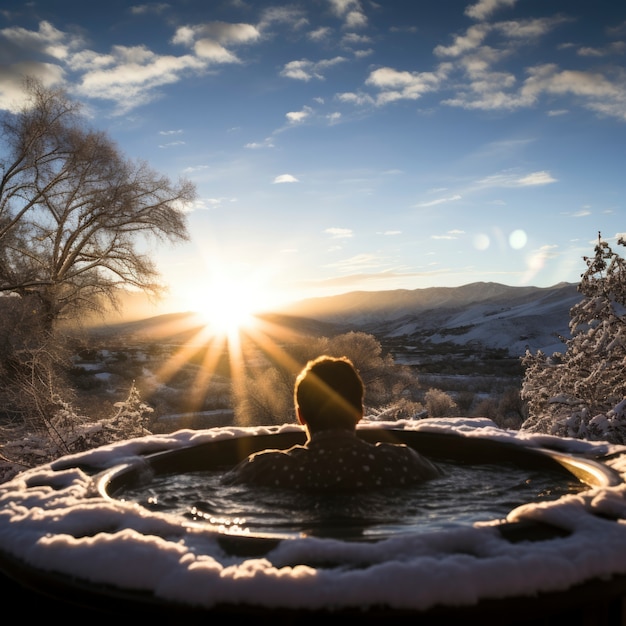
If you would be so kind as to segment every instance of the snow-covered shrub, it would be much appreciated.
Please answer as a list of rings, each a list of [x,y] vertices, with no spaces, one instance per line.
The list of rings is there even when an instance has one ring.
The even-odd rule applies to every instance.
[[[27,430],[21,425],[5,425],[0,428],[0,439],[5,442],[0,447],[0,482],[7,480],[24,469],[49,462],[61,456],[80,452],[116,441],[150,434],[146,427],[147,415],[153,410],[142,401],[134,383],[126,400],[115,404],[115,414],[110,418],[94,421],[84,416],[78,415],[72,405],[58,396],[53,397],[56,407],[51,418],[38,429]]]
[[[446,417],[458,415],[458,408],[453,398],[445,392],[439,389],[431,388],[426,393],[424,399],[425,408],[429,417]]]
[[[406,419],[419,419],[427,415],[423,406],[420,402],[416,402],[406,398],[400,398],[388,405],[377,407],[365,407],[365,419],[371,421],[394,421]]]
[[[528,418],[521,427],[525,430],[582,438],[607,440],[616,443],[626,443],[626,419],[624,415],[624,402],[626,395],[626,262],[599,238],[593,258],[585,258],[587,268],[578,287],[584,298],[570,309],[570,339],[563,339],[566,350],[547,356],[540,351],[534,355],[528,351],[521,361],[526,368],[521,394],[528,406]],[[620,238],[617,244],[626,245],[626,239]]]

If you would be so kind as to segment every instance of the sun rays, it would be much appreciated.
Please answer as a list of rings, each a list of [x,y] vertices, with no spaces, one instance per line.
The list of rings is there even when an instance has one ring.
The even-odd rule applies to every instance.
[[[185,386],[184,411],[190,413],[201,412],[207,403],[207,398],[216,384],[223,384],[228,381],[233,411],[236,407],[236,398],[245,392],[247,382],[269,363],[294,374],[303,366],[291,356],[285,348],[296,339],[296,333],[268,316],[256,316],[250,313],[240,325],[230,324],[218,333],[215,324],[207,323],[203,315],[190,314],[180,319],[177,326],[168,325],[163,341],[170,343],[172,350],[155,374],[159,384],[166,385],[184,372],[192,372],[192,380]],[[245,426],[245,416],[238,415],[238,422]]]

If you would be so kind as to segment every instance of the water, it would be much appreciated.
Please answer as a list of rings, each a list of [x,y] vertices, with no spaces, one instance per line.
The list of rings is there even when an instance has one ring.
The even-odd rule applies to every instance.
[[[287,535],[310,535],[341,538],[386,536],[408,532],[428,532],[477,522],[504,518],[509,511],[522,504],[557,499],[565,494],[587,488],[572,476],[560,471],[530,470],[504,464],[461,465],[449,463],[439,463],[445,475],[417,486],[365,492],[329,493],[316,493],[244,486],[225,486],[221,483],[222,471],[207,471],[159,476],[142,485],[116,493],[115,498],[138,502],[149,510],[169,512],[195,522],[205,522],[226,531]]]

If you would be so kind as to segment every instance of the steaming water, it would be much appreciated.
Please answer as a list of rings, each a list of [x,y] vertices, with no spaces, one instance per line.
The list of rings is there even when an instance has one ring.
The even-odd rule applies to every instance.
[[[243,486],[225,486],[221,483],[222,471],[208,471],[158,476],[147,483],[115,494],[118,499],[136,501],[148,509],[168,512],[196,522],[205,522],[229,531],[285,535],[302,534],[337,538],[383,536],[408,532],[428,532],[478,522],[504,518],[510,510],[524,503],[558,499],[562,495],[586,489],[584,485],[568,474],[560,471],[530,470],[504,464],[464,465],[440,463],[444,476],[413,487],[363,492],[317,493]]]

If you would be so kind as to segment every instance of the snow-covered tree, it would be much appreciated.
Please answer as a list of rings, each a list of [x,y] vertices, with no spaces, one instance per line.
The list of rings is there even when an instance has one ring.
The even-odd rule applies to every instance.
[[[39,428],[25,429],[23,424],[0,424],[0,471],[0,483],[8,480],[24,469],[55,460],[61,456],[80,452],[117,441],[151,434],[147,427],[147,416],[154,410],[141,400],[139,392],[133,382],[127,400],[115,403],[115,412],[112,417],[96,421],[78,414],[72,405],[52,391],[49,401],[51,418],[41,422]]]
[[[599,235],[594,257],[584,257],[587,268],[577,289],[585,297],[570,309],[570,338],[561,338],[567,350],[547,356],[540,351],[533,355],[528,351],[521,361],[526,368],[521,395],[528,404],[528,418],[521,427],[525,430],[626,444],[626,263]],[[620,237],[617,244],[626,246],[626,238]]]

